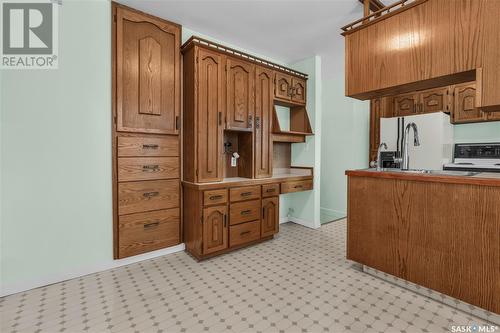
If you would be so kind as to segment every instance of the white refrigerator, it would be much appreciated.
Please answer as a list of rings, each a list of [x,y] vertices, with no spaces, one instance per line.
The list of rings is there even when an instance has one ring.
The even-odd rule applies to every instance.
[[[417,126],[420,142],[420,146],[414,146],[414,137],[413,130],[410,128],[409,137],[409,169],[443,170],[443,165],[452,161],[453,147],[453,126],[450,122],[450,116],[442,112],[433,113],[402,117],[381,118],[380,125],[380,142],[384,142],[388,145],[388,150],[401,152],[402,148],[404,130],[409,123],[414,122]]]

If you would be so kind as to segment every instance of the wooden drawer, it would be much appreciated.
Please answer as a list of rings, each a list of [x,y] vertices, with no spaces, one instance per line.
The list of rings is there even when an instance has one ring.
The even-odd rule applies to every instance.
[[[260,219],[260,200],[253,200],[249,201],[235,203],[230,205],[230,225],[233,225],[241,223]]]
[[[124,158],[118,158],[118,182],[145,180],[180,178],[180,165],[178,157],[155,157],[151,158],[147,157],[128,157]]]
[[[227,202],[227,189],[220,189],[218,190],[207,190],[203,192],[203,203],[205,206],[217,204],[223,204]]]
[[[163,248],[175,245],[180,244],[180,208],[173,208],[175,209],[162,210],[144,213],[137,213],[119,217],[119,225],[118,229],[119,233],[119,257],[122,258]]]
[[[231,247],[243,244],[254,241],[260,239],[260,221],[252,221],[254,222],[249,222],[233,226],[230,226],[229,242],[229,246]]]
[[[295,181],[285,182],[281,184],[281,193],[290,193],[302,191],[312,190],[313,188],[313,181],[311,180],[304,180],[302,181]]]
[[[177,179],[175,180],[145,181],[120,183],[118,185],[118,214],[121,215],[155,210],[179,207],[180,182]]]
[[[248,200],[260,198],[260,190],[261,192],[260,186],[249,186],[247,187],[231,188],[230,191],[230,201],[233,202],[245,200]]]
[[[124,157],[143,156],[147,157],[156,156],[179,156],[179,136],[149,137],[122,137],[118,137],[118,142],[117,146],[118,150],[118,157]]]
[[[276,196],[280,194],[280,185],[278,184],[265,184],[267,185],[262,185],[262,197],[265,197]]]

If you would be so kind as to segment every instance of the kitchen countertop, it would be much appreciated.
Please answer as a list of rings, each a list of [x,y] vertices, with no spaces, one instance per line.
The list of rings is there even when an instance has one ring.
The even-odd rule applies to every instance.
[[[500,187],[500,173],[482,172],[475,175],[469,176],[456,175],[436,174],[417,173],[386,170],[378,171],[373,168],[368,169],[352,170],[346,170],[345,174],[348,176],[361,177],[367,177],[389,179],[395,179],[428,182],[433,182],[457,184],[468,184],[472,185],[495,186]]]
[[[205,183],[195,183],[184,181],[182,182],[184,186],[197,188],[198,189],[204,189],[208,188],[213,189],[224,187],[261,185],[263,184],[278,183],[284,181],[288,181],[313,180],[313,168],[305,167],[292,167],[290,168],[286,168],[274,169],[272,177],[256,179],[237,177],[224,178],[222,181]]]

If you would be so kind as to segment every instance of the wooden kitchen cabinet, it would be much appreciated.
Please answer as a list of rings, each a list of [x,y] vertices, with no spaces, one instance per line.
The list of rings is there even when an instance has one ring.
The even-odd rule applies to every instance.
[[[394,96],[394,116],[402,117],[435,112],[450,112],[451,99],[450,98],[449,87],[441,87],[443,88],[432,89]]]
[[[291,166],[291,142],[305,142],[305,136],[313,135],[306,109],[307,75],[198,37],[193,35],[181,48],[183,57],[183,170],[182,197],[184,201],[182,234],[187,251],[197,259],[201,260],[270,239],[279,231],[279,194],[313,190],[313,168]],[[147,153],[142,159],[122,159],[121,178],[137,177],[141,181],[150,177],[161,177],[162,181],[170,180],[167,169],[174,170],[172,159],[158,158],[156,151],[169,149],[168,142],[147,141],[141,148],[141,143],[129,142],[126,149]],[[275,105],[289,108],[289,125],[287,131],[282,132],[277,118]],[[151,201],[159,207],[167,203],[166,194],[162,191],[147,188]],[[143,206],[145,200],[133,197]],[[302,139],[290,141],[285,136]],[[238,153],[239,157],[233,160],[234,153]],[[147,173],[141,171],[145,165]],[[275,135],[281,135],[276,141]]]
[[[165,134],[179,134],[180,96],[180,26],[124,7],[116,7],[116,42],[115,46],[116,50],[116,115],[117,131]]]
[[[203,253],[208,254],[226,249],[228,246],[228,233],[227,210],[227,206],[218,206],[214,207],[203,208]]]
[[[445,87],[443,88],[433,89],[427,90],[420,92],[420,105],[417,110],[421,113],[446,112],[450,112],[451,99],[450,96],[450,87]]]
[[[273,155],[271,134],[273,113],[273,71],[260,66],[256,66],[255,99],[255,159],[254,178],[264,178],[272,176],[272,163]]]
[[[307,103],[306,102],[306,82],[303,78],[293,77],[292,79],[291,100],[296,103],[303,104]]]
[[[196,182],[208,182],[219,181],[223,179],[223,120],[224,114],[223,87],[224,59],[220,53],[202,47],[194,46],[184,51],[184,180]]]
[[[500,112],[484,112],[485,117],[487,121],[500,121]]]
[[[279,227],[279,197],[271,197],[262,199],[262,209],[261,232],[262,237],[274,235],[274,234],[278,233]]]
[[[275,72],[275,99],[285,101],[287,102],[291,100],[292,81],[292,77],[279,71]]]
[[[454,107],[452,111],[452,123],[461,123],[476,122],[483,121],[485,117],[483,113],[480,109],[476,108],[476,88],[475,83],[467,83],[465,84],[455,85],[453,94],[454,102]]]
[[[419,104],[419,94],[415,93],[401,95],[394,97],[394,115],[399,117],[409,116],[417,114],[417,108]]]
[[[228,57],[226,61],[226,114],[227,120],[226,129],[238,130],[253,131],[254,105],[254,93],[255,66],[248,62]]]
[[[235,181],[208,184],[183,182],[184,214],[184,241],[186,245],[186,250],[197,259],[201,260],[246,246],[270,239],[279,231],[279,202],[280,188],[282,193],[288,193],[311,190],[313,187],[312,174],[308,176],[299,176],[284,180],[257,179],[250,181]]]
[[[276,71],[275,78],[275,92],[274,96],[276,100],[290,103],[298,105],[306,105],[306,79],[301,77],[295,76],[290,75]]]
[[[176,245],[182,242],[182,202],[180,184],[181,153],[180,122],[181,115],[180,100],[181,83],[180,72],[180,46],[181,26],[112,2],[112,112],[113,244],[113,255],[116,260]]]
[[[364,100],[376,98],[382,94],[388,95],[475,80],[478,69],[482,68],[481,107],[497,112],[500,108],[500,52],[495,45],[500,45],[500,34],[498,34],[498,14],[500,10],[500,2],[496,0],[455,0],[451,1],[430,0],[405,3],[399,8],[395,8],[364,24],[344,27],[346,62],[346,95]]]

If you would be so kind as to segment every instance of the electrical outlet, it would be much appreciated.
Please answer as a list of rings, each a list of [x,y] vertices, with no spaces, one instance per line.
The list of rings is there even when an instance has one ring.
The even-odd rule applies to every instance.
[[[237,158],[233,157],[231,157],[231,167],[236,167],[237,165]]]

